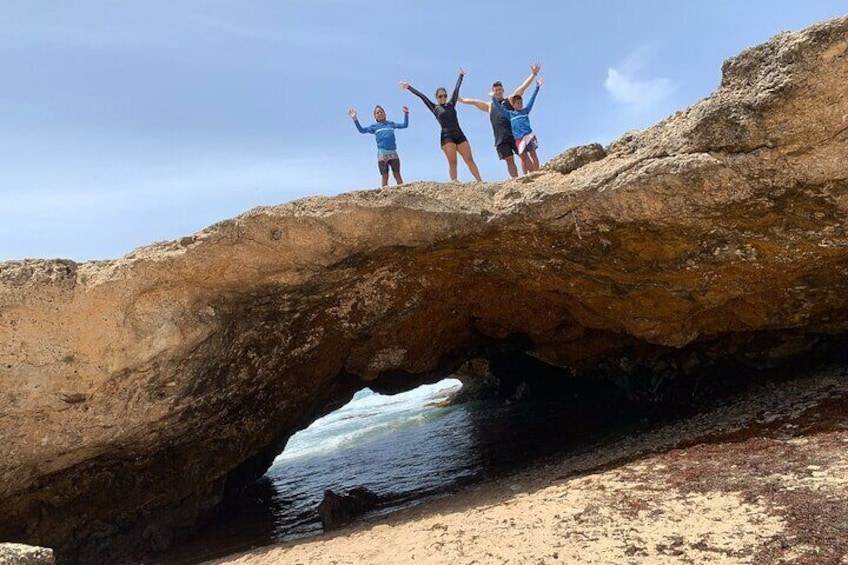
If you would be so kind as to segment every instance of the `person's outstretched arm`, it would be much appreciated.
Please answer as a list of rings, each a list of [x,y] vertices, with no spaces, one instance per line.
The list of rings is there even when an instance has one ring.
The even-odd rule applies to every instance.
[[[404,116],[404,120],[402,124],[396,126],[396,129],[403,129],[408,127],[409,121],[409,110],[407,106],[403,106],[402,109]]]
[[[462,81],[465,74],[464,69],[460,68],[459,76],[450,100],[450,104],[456,105],[459,97],[459,93]]]
[[[494,93],[490,92],[489,94],[491,98],[492,102],[491,103],[493,108],[495,108],[501,113],[509,119],[512,115],[510,110],[506,110],[508,109],[494,97]]]
[[[357,116],[357,112],[351,108],[349,111],[349,115],[352,119],[359,132],[363,134],[370,133],[374,133],[368,128],[363,128],[359,122]]]
[[[537,63],[531,65],[531,73],[519,87],[513,92],[512,96],[516,95],[523,96],[527,88],[531,85],[533,81],[541,70],[541,64]]]
[[[537,95],[544,80],[540,79],[536,82],[536,87],[533,92],[529,100],[525,109],[527,114],[531,111]]]
[[[464,104],[472,105],[483,111],[487,113],[491,110],[488,102],[483,101],[474,99],[470,99],[460,96],[457,101]]]
[[[401,81],[400,84],[401,89],[409,90],[412,93],[420,98],[428,108],[432,112],[435,108],[435,104],[427,98],[428,97],[404,81]]]

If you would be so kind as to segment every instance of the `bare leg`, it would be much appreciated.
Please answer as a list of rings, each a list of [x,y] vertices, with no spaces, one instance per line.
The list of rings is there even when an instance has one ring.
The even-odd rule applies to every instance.
[[[449,176],[452,181],[457,181],[457,148],[456,144],[450,142],[442,145],[442,149],[448,161],[449,167]]]
[[[397,184],[400,185],[404,183],[401,177],[400,160],[399,158],[390,165],[391,171]]]
[[[389,174],[387,171],[384,175],[383,173],[381,177],[382,178],[382,182],[381,186],[384,187],[388,185]]]
[[[528,151],[520,155],[522,163],[522,169],[525,175],[532,172],[532,162],[528,153]]]
[[[471,173],[477,181],[482,181],[479,171],[473,157],[471,147],[467,140],[456,146],[456,151],[460,154],[468,167]]]
[[[518,177],[518,173],[514,157],[512,154],[504,159],[506,163],[509,174],[512,179]]]
[[[533,150],[528,151],[532,165],[532,169],[533,171],[537,171],[540,169],[540,165],[538,157],[534,148]]]

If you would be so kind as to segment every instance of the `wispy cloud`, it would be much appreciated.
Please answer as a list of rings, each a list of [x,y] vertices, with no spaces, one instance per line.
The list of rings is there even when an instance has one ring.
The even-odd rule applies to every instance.
[[[337,30],[322,29],[313,25],[301,25],[296,28],[285,26],[281,28],[269,28],[246,24],[221,17],[213,16],[204,13],[184,11],[183,14],[192,22],[220,33],[249,40],[285,44],[290,46],[319,47],[332,47],[350,45],[360,38],[356,35],[341,33]]]
[[[668,78],[643,78],[639,76],[647,64],[650,54],[648,49],[644,48],[632,53],[614,68],[609,68],[604,85],[607,90],[614,99],[633,113],[640,114],[646,114],[657,110],[677,89],[676,83]]]
[[[160,47],[169,43],[160,37],[119,26],[91,26],[87,28],[80,25],[66,24],[41,24],[37,25],[15,27],[9,26],[3,26],[0,42],[13,45],[21,43],[52,44],[68,47],[103,50],[111,49]],[[176,47],[176,42],[169,45]]]
[[[266,30],[239,24],[203,14],[195,13],[189,14],[190,19],[197,23],[227,34],[233,35],[248,39],[273,42],[278,43],[286,43],[289,41],[284,34],[270,30]]]

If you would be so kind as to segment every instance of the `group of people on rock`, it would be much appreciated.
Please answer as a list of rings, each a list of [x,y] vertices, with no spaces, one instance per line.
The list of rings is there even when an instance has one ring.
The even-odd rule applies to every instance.
[[[463,98],[459,93],[465,72],[462,68],[450,98],[446,89],[440,86],[435,92],[435,102],[405,81],[400,82],[401,89],[407,90],[421,99],[440,124],[441,148],[448,162],[450,180],[457,181],[457,155],[461,156],[473,177],[478,181],[482,180],[473,156],[470,144],[460,127],[456,110],[457,103],[472,105],[489,114],[495,140],[495,145],[499,159],[505,161],[510,176],[514,178],[519,175],[514,155],[519,156],[524,174],[540,169],[536,150],[539,145],[530,125],[529,115],[543,81],[537,77],[541,69],[541,64],[533,64],[529,77],[508,97],[504,97],[504,88],[500,81],[494,82],[489,93],[490,101]],[[359,123],[356,110],[349,110],[349,115],[360,133],[375,134],[378,152],[378,166],[382,179],[382,187],[388,184],[390,170],[397,184],[403,184],[394,130],[407,128],[409,124],[409,108],[403,105],[403,123],[388,121],[385,109],[378,105],[374,110],[375,123],[365,127]],[[536,86],[525,107],[523,101],[523,95],[536,78]]]

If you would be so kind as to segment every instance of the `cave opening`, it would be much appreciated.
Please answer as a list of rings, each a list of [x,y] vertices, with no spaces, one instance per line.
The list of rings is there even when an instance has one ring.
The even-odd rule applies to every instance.
[[[624,410],[628,397],[612,382],[594,375],[584,378],[545,364],[523,354],[502,353],[470,363],[463,374],[397,394],[381,394],[362,387],[347,404],[318,419],[292,437],[265,475],[219,507],[200,532],[169,552],[163,562],[173,565],[189,565],[259,546],[311,536],[323,532],[317,509],[326,489],[340,494],[363,486],[380,498],[371,516],[391,513],[456,491],[479,482],[508,474],[547,456],[583,448],[637,421],[634,410]],[[486,367],[487,377],[466,373],[474,365]]]
[[[749,388],[795,377],[822,362],[840,360],[845,367],[843,340],[839,340],[825,351],[801,356],[777,369],[727,362],[710,366],[706,371],[685,374],[672,362],[630,364],[619,358],[596,370],[578,373],[549,365],[521,351],[505,350],[469,362],[448,379],[392,395],[377,393],[364,387],[347,404],[313,422],[310,426],[292,436],[267,473],[235,498],[224,502],[197,536],[174,548],[161,562],[173,565],[187,565],[277,542],[309,537],[323,531],[317,508],[326,489],[340,494],[362,486],[379,496],[379,503],[368,515],[377,517],[446,495],[487,480],[512,474],[544,461],[584,454],[628,436],[635,436],[670,421],[698,413],[725,402]]]

